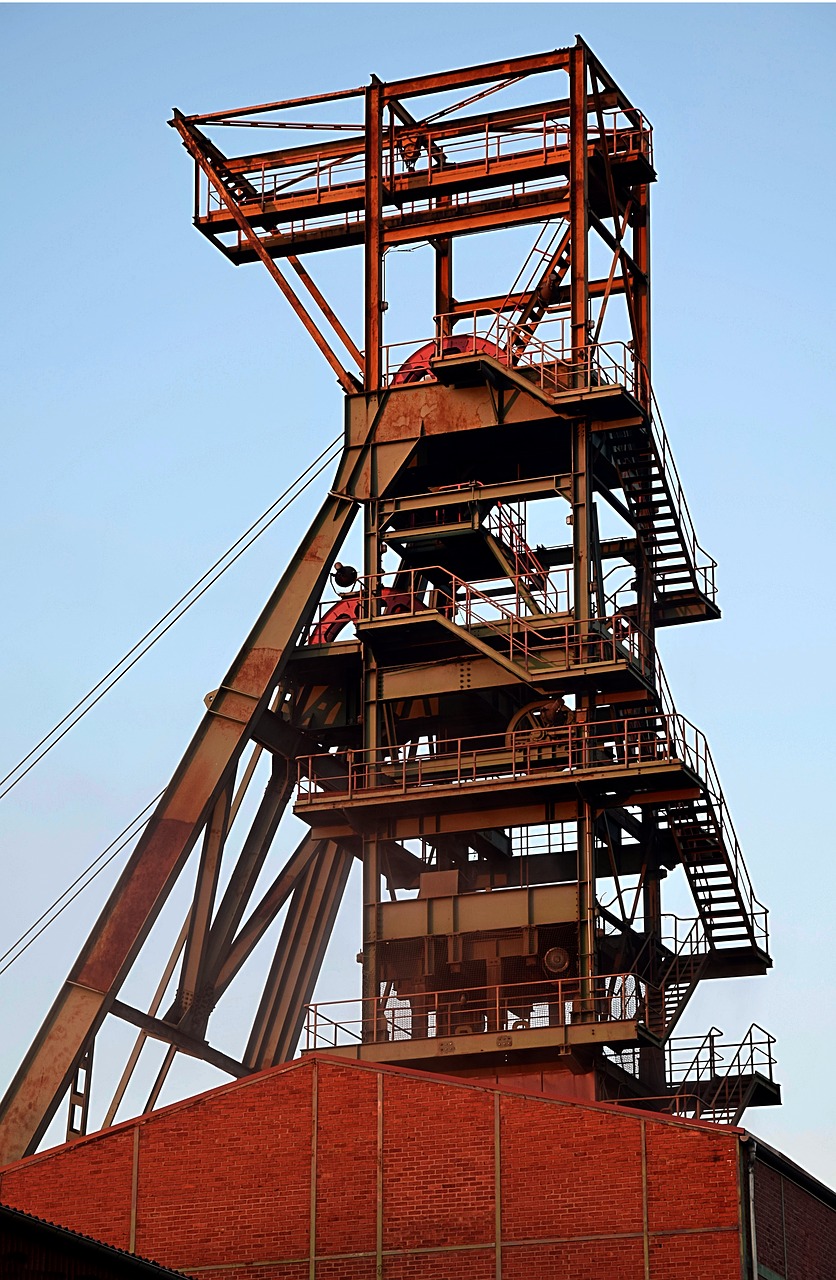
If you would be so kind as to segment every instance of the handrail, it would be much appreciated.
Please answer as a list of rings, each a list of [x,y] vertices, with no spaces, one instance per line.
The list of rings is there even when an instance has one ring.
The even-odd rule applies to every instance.
[[[692,1095],[699,1099],[698,1114],[723,1112],[735,1114],[741,1102],[741,1082],[756,1074],[764,1075],[770,1082],[774,1082],[773,1068],[776,1060],[772,1051],[777,1039],[754,1022],[738,1044],[722,1044],[719,1039],[723,1033],[714,1026],[700,1039],[696,1037],[675,1038],[669,1042],[666,1056],[667,1076],[670,1087],[676,1090],[671,1100],[672,1110],[687,1096]],[[696,1042],[696,1049],[690,1059],[676,1059],[677,1052],[689,1054]]]
[[[515,578],[519,589],[519,582],[524,580],[533,599],[540,593],[543,597],[544,610],[548,612],[548,596],[549,574],[526,539],[524,508],[516,509],[510,504],[500,500],[491,508],[486,522],[489,532],[510,549],[514,558]]]
[[[428,613],[431,608],[423,599],[429,584],[415,582],[430,573],[442,574],[453,584],[454,590],[450,599],[458,611],[462,603],[456,594],[459,587],[465,589],[471,605],[477,601],[523,628],[551,648],[555,646],[555,634],[543,635],[532,623],[544,624],[543,615],[526,613],[525,593],[541,602],[547,615],[564,614],[568,617],[563,633],[567,652],[574,645],[585,645],[587,660],[594,660],[597,647],[601,662],[627,658],[648,678],[654,673],[657,684],[664,678],[655,649],[649,637],[637,623],[631,610],[618,609],[614,596],[606,599],[607,614],[589,619],[589,631],[584,637],[571,616],[571,569],[544,570],[532,552],[532,566],[510,577],[481,580],[480,585],[465,582],[438,565],[416,570],[400,570],[374,576],[379,580],[401,580],[405,573],[410,575],[408,587],[400,592],[380,581],[377,593],[381,607],[380,613]],[[369,580],[361,577],[352,591],[320,601],[311,620],[300,633],[298,644],[330,643],[344,626],[370,616],[370,597],[375,594],[363,585]],[[506,642],[509,633],[493,619],[484,618],[471,607],[467,612],[480,624],[490,628]],[[676,713],[668,692],[666,709]],[[502,585],[488,589],[488,582]],[[548,660],[538,659],[548,668]],[[533,584],[523,590],[522,583]]]
[[[435,609],[468,630],[484,627],[500,639],[510,661],[520,665],[529,675],[544,671],[565,669],[543,655],[540,650],[560,644],[560,638],[544,632],[531,624],[534,619],[543,627],[544,617],[525,613],[521,582],[531,575],[522,572],[510,579],[511,606],[502,602],[501,596],[486,593],[440,566],[428,566],[420,569],[400,570],[384,574],[370,575],[358,580],[363,602],[361,616],[366,619],[376,616],[426,614],[434,607],[424,602],[427,591],[432,589],[440,600]],[[590,661],[612,661],[626,657],[646,674],[650,641],[630,616],[617,614],[611,617],[592,619],[588,631],[584,632],[571,620],[562,625],[562,637],[568,659],[576,649]],[[547,613],[568,613],[568,584],[565,611],[561,591],[550,591],[551,577],[546,573],[537,591],[542,597]],[[445,583],[445,588],[431,587],[430,580],[434,574]]]
[[[299,806],[317,802],[317,762],[322,759],[329,761],[328,792],[350,795],[384,789],[404,794],[438,781],[459,786],[507,776],[522,777],[550,766],[564,773],[648,763],[682,763],[699,779],[706,750],[704,735],[683,717],[653,713],[603,721],[578,722],[554,726],[544,730],[517,730],[505,735],[486,735],[436,741],[414,755],[399,746],[350,751],[341,756],[324,752],[299,758]],[[345,770],[342,792],[334,779],[333,767],[338,760]]]
[[[316,1045],[320,1043],[321,1036],[318,1025],[322,1023],[332,1028],[334,1033],[332,1043],[335,1048],[338,1042],[337,1037],[339,1032],[345,1031],[357,1041],[362,1043],[362,1037],[320,1012],[322,1005],[315,1005],[305,1006],[306,1011],[313,1014],[312,1037]]]
[[[569,130],[565,120],[548,109],[532,107],[528,119],[520,120],[516,109],[506,117],[497,113],[476,132],[472,120],[399,127],[384,136],[385,179],[388,185],[423,171],[429,184],[453,164],[488,168],[502,160],[537,158],[543,163],[553,160],[569,146]],[[248,200],[263,208],[289,188],[297,187],[296,196],[318,200],[330,194],[350,194],[352,188],[362,186],[364,167],[362,138],[349,137],[335,156],[333,142],[324,143],[322,153],[308,151],[303,159],[294,160],[282,151],[253,156],[251,164],[235,165],[235,177],[248,182],[256,193]],[[619,125],[616,112],[604,111],[604,145],[610,155],[646,154],[652,164],[652,127],[642,118],[640,127],[632,123]],[[598,124],[590,122],[588,138],[590,145],[603,141]],[[208,214],[219,207],[220,198],[211,188],[205,207]],[[443,143],[444,164],[439,166],[436,158]]]
[[[680,917],[667,913],[661,916],[663,924],[661,940],[674,959],[708,953],[709,949],[708,943],[700,917]],[[689,926],[681,937],[679,926]],[[666,927],[665,922],[671,922]]]
[[[410,1040],[438,1039],[485,1032],[511,1034],[547,1027],[561,1027],[582,1022],[610,1022],[635,1021],[644,1024],[653,989],[648,982],[630,971],[615,974],[565,978],[545,977],[535,980],[398,995],[389,990],[378,996],[313,1003],[306,1006],[306,1049],[335,1046],[341,1033],[354,1040],[377,1043]]]
[[[716,574],[717,562],[699,544],[691,514],[665,428],[657,398],[652,387],[648,382],[650,401],[648,415],[650,430],[659,464],[665,478],[665,482],[676,510],[680,527],[695,574],[703,580],[703,594],[712,601],[716,596]],[[664,570],[656,566],[654,576],[664,578]]]
[[[726,1051],[734,1049],[733,1055],[729,1061],[723,1074],[723,1083],[727,1083],[734,1077],[750,1076],[757,1073],[764,1074],[770,1082],[774,1082],[773,1069],[776,1059],[772,1051],[777,1039],[758,1024],[752,1023],[739,1044],[725,1046]],[[722,1089],[718,1088],[714,1101],[719,1097]]]
[[[700,966],[711,952],[699,917],[683,919],[674,915],[665,914],[661,918],[661,930],[635,935],[637,941],[644,935],[644,941],[630,961],[633,971],[655,984],[660,998],[656,1004],[651,1006],[647,1020],[649,1028],[658,1035],[664,1036],[670,1024],[678,1018],[682,1009],[668,1010],[667,995],[670,988],[693,978],[692,965]],[[599,904],[598,915],[606,930],[608,924],[611,933],[621,935],[624,931],[617,927],[620,922]]]
[[[714,1079],[718,1073],[718,1067],[722,1062],[722,1054],[718,1049],[718,1040],[724,1032],[712,1026],[702,1037],[676,1037],[669,1041],[666,1050],[667,1079],[671,1087],[687,1082],[690,1087],[704,1079]]]
[[[753,930],[760,938],[764,950],[768,952],[768,911],[756,896],[749,871],[726,803],[719,776],[710,748],[706,740],[704,750],[704,771],[701,776],[704,783],[712,819],[717,823],[718,834],[729,862],[745,910],[752,924]],[[675,714],[674,702],[664,669],[657,653],[656,662],[656,688],[660,706],[664,714]]]
[[[516,596],[517,610],[508,608],[496,599],[489,597],[465,580],[461,579],[439,566],[431,566],[425,569],[414,569],[386,574],[370,575],[363,579],[364,617],[374,616],[377,604],[381,601],[384,578],[395,578],[400,582],[407,575],[410,583],[398,592],[401,600],[397,605],[389,603],[386,612],[407,614],[424,613],[433,608],[422,600],[428,588],[428,576],[436,573],[450,584],[449,592],[436,587],[434,591],[442,602],[436,608],[454,621],[459,612],[463,614],[463,626],[472,630],[475,624],[486,627],[508,644],[508,656],[511,661],[520,661],[516,650],[521,650],[522,665],[527,672],[531,655],[528,643],[529,636],[535,636],[545,647],[550,639],[529,625],[520,608],[519,575],[513,585]],[[506,625],[500,626],[495,619],[477,613],[476,606],[481,603],[484,614],[485,606],[498,612]],[[515,642],[515,628],[522,630],[523,642]],[[538,659],[542,667],[554,666],[544,659]]]

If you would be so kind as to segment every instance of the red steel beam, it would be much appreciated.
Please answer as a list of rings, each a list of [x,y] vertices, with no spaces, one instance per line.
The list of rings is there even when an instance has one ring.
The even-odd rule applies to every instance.
[[[490,82],[568,68],[571,49],[567,49],[493,62],[432,75],[390,82],[384,86],[386,96],[401,98],[413,97],[442,91],[469,87]]]
[[[545,117],[549,119],[567,117],[570,110],[570,99],[560,98],[536,105],[502,109],[476,116],[454,118],[448,122],[422,126],[420,122],[395,128],[395,141],[402,132],[411,133],[417,128],[426,131],[436,141],[475,135],[486,131],[495,132],[504,124],[519,126]],[[262,164],[269,168],[287,167],[323,158],[336,158],[363,153],[364,137],[359,135],[346,139],[338,139],[291,148],[231,157],[226,162],[230,172],[238,173],[260,168]],[[617,106],[617,95],[601,94],[601,105],[605,110]]]
[[[203,114],[191,115],[183,118],[192,123],[210,123],[252,114],[262,114],[276,110],[315,104],[362,96],[365,91],[364,86],[355,88],[266,103]]]
[[[346,371],[307,311],[264,248],[260,239],[241,211],[233,195],[229,193],[207,160],[185,121],[175,118],[175,125],[186,147],[215,189],[257,257],[261,260],[335,373],[339,382],[346,394],[354,394],[358,389],[357,381]]]

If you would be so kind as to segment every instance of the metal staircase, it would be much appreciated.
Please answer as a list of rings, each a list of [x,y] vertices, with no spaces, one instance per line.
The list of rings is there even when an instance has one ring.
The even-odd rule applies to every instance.
[[[676,944],[672,954],[662,971],[659,984],[662,992],[662,1012],[664,1020],[664,1037],[669,1036],[682,1015],[706,968],[710,956],[700,919],[692,922],[690,929],[683,939]]]
[[[716,562],[699,546],[684,493],[662,423],[651,407],[646,424],[620,429],[610,434],[609,455],[618,473],[628,507],[635,521],[636,532],[655,577],[655,624],[662,626],[682,621],[717,617],[715,576]]]
[[[560,606],[558,592],[549,591],[550,584],[548,572],[526,540],[523,513],[509,504],[498,502],[490,513],[487,525],[488,536],[509,576],[523,592],[527,603],[537,612],[551,613],[559,611]],[[505,565],[505,550],[510,554]]]
[[[567,228],[561,237],[557,228],[545,248],[540,247],[540,236],[529,256],[529,260],[539,261],[539,275],[528,283],[529,300],[513,321],[509,322],[509,336],[508,349],[512,364],[516,364],[522,357],[540,322],[546,314],[551,301],[571,267],[571,235]]]
[[[650,932],[629,966],[644,986],[646,1006],[645,1019],[648,1030],[660,1041],[667,1040],[681,1017],[709,962],[710,953],[700,919],[681,919],[675,916],[665,916],[661,935]],[[621,924],[599,906],[602,926],[615,925],[617,934]],[[625,963],[624,954],[616,952],[615,964]]]
[[[660,830],[668,833],[684,869],[701,920],[708,952],[755,960],[759,966],[769,965],[768,912],[755,895],[751,879],[726,804],[718,773],[706,740],[701,734],[691,742],[683,731],[681,747],[683,758],[699,779],[700,795],[670,802],[660,809]],[[677,715],[665,672],[656,657],[656,689],[660,710],[671,718]]]
[[[771,1105],[780,1100],[780,1088],[773,1079],[775,1038],[756,1024],[752,1024],[741,1042],[735,1045],[722,1045],[722,1032],[714,1026],[701,1039],[689,1038],[670,1041],[667,1048],[667,1079],[672,1093],[669,1109],[673,1114],[735,1125],[749,1106]]]
[[[668,827],[680,857],[711,949],[752,948],[766,957],[768,950],[767,911],[756,898],[734,831],[726,814],[721,792],[719,800],[707,786],[700,796],[692,800],[678,801],[665,807]]]

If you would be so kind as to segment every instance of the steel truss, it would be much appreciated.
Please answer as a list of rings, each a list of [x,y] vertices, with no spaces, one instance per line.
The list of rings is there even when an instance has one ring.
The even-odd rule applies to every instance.
[[[109,1016],[131,1023],[139,1033],[104,1120],[113,1124],[146,1040],[163,1040],[168,1050],[146,1105],[153,1108],[175,1055],[186,1053],[238,1077],[292,1057],[304,1027],[306,1048],[482,1075],[537,1075],[543,1088],[736,1120],[744,1105],[776,1100],[770,1041],[749,1034],[722,1069],[714,1030],[686,1065],[670,1036],[700,979],[767,971],[766,913],[755,897],[704,737],[675,711],[656,655],[657,628],[717,616],[713,560],[700,549],[650,384],[649,188],[654,179],[651,127],[581,40],[569,49],[364,88],[171,120],[195,165],[195,226],[233,262],[261,261],[329,363],[347,397],[346,443],[329,495],[222,683],[0,1108],[0,1164],[35,1150],[68,1092],[73,1134],[87,1125],[95,1038]],[[383,260],[389,248],[425,241],[434,247],[435,311],[422,342],[394,348],[384,343]],[[349,1010],[310,1004],[353,859],[363,862],[363,994]],[[515,282],[502,294],[487,267],[485,295],[463,300],[453,294],[453,249],[457,237],[531,225],[537,239]],[[280,914],[283,920],[245,1046],[236,1058],[208,1044],[210,1015]],[[119,994],[185,866],[196,867],[193,900],[147,1009],[131,1006]],[[352,339],[300,257],[356,245],[364,247],[364,335]],[[317,137],[300,146],[229,157],[211,137],[237,126],[310,129]],[[565,514],[572,542],[531,548],[526,536],[526,504]],[[670,920],[662,911],[662,881],[681,866],[696,903],[693,921]],[[270,851],[292,799],[309,832],[285,860]],[[269,780],[242,837],[230,839],[259,760],[270,760]],[[364,563],[359,572],[336,561],[353,521],[362,512]],[[362,125],[299,122],[297,112],[344,108],[363,106]],[[620,516],[629,533],[601,536],[598,498]],[[521,92],[547,83],[546,96],[520,105]]]

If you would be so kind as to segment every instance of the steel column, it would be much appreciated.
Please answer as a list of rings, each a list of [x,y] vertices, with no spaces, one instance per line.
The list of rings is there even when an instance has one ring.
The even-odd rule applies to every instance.
[[[588,261],[587,242],[588,228],[587,165],[587,69],[585,48],[579,45],[570,51],[570,218],[571,240],[571,323],[573,359],[577,362],[584,361],[588,336],[588,300],[587,295]]]
[[[366,91],[365,184],[365,388],[366,392],[377,392],[382,384],[382,359],[383,305],[382,286],[383,244],[382,224],[383,210],[383,150],[383,86],[376,79]]]

